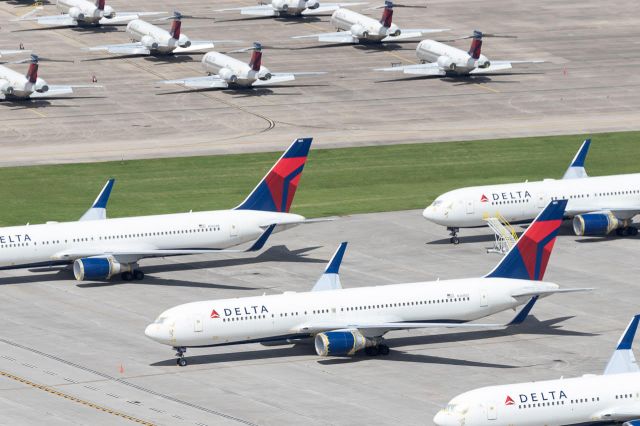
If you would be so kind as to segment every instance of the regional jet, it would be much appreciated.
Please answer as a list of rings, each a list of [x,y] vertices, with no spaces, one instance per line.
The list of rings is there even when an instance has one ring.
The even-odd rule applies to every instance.
[[[640,371],[632,350],[632,345],[640,320],[640,315],[635,315],[622,335],[602,375],[585,374],[581,377],[484,387],[463,393],[452,399],[443,410],[437,413],[433,420],[437,426],[490,426],[589,425],[620,424],[625,421],[624,426],[640,425]]]
[[[584,289],[560,289],[557,284],[542,281],[566,205],[566,200],[552,201],[528,229],[513,248],[490,273],[481,278],[447,280],[343,289],[338,274],[347,243],[342,243],[327,266],[324,273],[310,292],[299,293],[291,292],[275,295],[204,301],[180,305],[164,311],[145,331],[147,337],[162,344],[172,346],[176,351],[178,365],[183,366],[187,364],[184,354],[188,347],[207,347],[256,342],[271,343],[277,342],[292,343],[312,338],[318,356],[339,356],[352,355],[363,349],[368,355],[386,354],[390,351],[383,337],[389,331],[422,328],[499,327],[521,323],[537,299],[556,293],[588,290]],[[468,322],[523,305],[523,309],[510,324],[476,324]]]
[[[461,39],[473,38],[468,52],[442,43],[434,40],[424,40],[419,43],[416,49],[416,54],[421,63],[419,64],[375,69],[376,71],[401,72],[405,74],[426,76],[473,75],[488,74],[511,69],[513,64],[534,63],[545,62],[540,60],[518,61],[491,61],[481,52],[483,33],[476,30],[471,37],[462,37]],[[509,37],[489,34],[485,34],[484,37],[490,36],[495,37]]]
[[[451,233],[451,243],[459,244],[458,234],[460,228],[469,228],[487,226],[484,218],[501,216],[511,223],[528,223],[541,211],[550,200],[567,199],[568,203],[564,218],[573,218],[573,231],[577,236],[588,235],[606,235],[613,231],[620,236],[636,235],[638,230],[632,223],[633,217],[640,213],[640,174],[632,174],[589,177],[585,171],[584,164],[591,141],[587,139],[583,143],[562,179],[545,179],[540,181],[469,187],[454,190],[438,196],[434,202],[423,211],[423,215],[427,220],[446,227]]]
[[[339,31],[332,33],[324,33],[291,37],[295,39],[314,38],[321,42],[338,43],[349,43],[353,44],[370,42],[377,43],[393,42],[408,39],[420,37],[427,33],[433,33],[447,31],[449,29],[407,29],[401,30],[396,24],[392,23],[393,13],[393,5],[392,1],[386,0],[382,17],[379,21],[348,9],[342,8],[337,9],[331,16],[331,24]]]
[[[118,273],[123,280],[144,279],[144,274],[138,265],[138,261],[145,258],[197,254],[208,254],[228,252],[255,251],[261,249],[271,233],[304,223],[306,218],[289,212],[307,157],[312,140],[308,138],[295,140],[247,198],[234,209],[226,210],[122,218],[8,227],[0,228],[0,270],[59,265],[73,265],[73,272],[76,280],[107,280]],[[226,248],[242,244],[254,240],[253,246],[245,250],[226,250]],[[101,207],[99,201],[95,207]]]
[[[355,3],[321,3],[316,0],[270,0],[272,1],[255,6],[232,8],[222,9],[216,10],[217,12],[238,11],[243,15],[270,17],[284,17],[316,15],[332,12],[342,7],[366,4],[361,2]]]
[[[256,41],[252,48],[239,49],[234,52],[240,52],[252,50],[252,55],[248,64],[224,54],[213,51],[209,52],[203,56],[202,61],[203,66],[209,75],[201,77],[193,77],[187,78],[161,81],[165,84],[179,84],[190,88],[203,89],[212,88],[223,89],[231,87],[254,87],[272,85],[295,80],[296,76],[313,76],[325,74],[325,72],[294,72],[274,73],[262,65],[262,45]]]

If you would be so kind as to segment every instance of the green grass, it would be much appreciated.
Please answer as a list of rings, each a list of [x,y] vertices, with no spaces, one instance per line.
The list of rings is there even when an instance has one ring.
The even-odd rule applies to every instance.
[[[585,135],[457,142],[335,149],[312,149],[291,211],[310,217],[422,208],[443,192],[465,186],[561,177]],[[241,202],[281,153],[262,153],[64,165],[0,168],[0,201],[2,205],[0,220],[2,226],[58,220],[76,220],[89,206],[108,177],[116,177],[116,183],[108,207],[109,217],[116,217],[231,208]],[[593,142],[586,164],[589,175],[621,174],[640,171],[640,132],[593,134]]]

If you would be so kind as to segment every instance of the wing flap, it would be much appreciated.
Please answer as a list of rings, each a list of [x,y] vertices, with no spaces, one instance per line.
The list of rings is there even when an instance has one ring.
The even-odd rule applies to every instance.
[[[267,80],[257,80],[251,85],[255,87],[271,85],[295,80],[295,74],[273,74],[271,78]]]
[[[512,68],[511,62],[491,62],[490,67],[481,68],[477,68],[469,72],[469,74],[477,75],[478,74],[486,74],[494,72],[507,70]]]

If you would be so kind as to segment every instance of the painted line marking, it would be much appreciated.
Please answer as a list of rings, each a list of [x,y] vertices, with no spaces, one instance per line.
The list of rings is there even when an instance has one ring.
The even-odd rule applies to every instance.
[[[38,111],[32,108],[27,109],[38,115],[45,118],[48,117],[45,114]]]
[[[394,52],[386,51],[383,52],[403,61],[404,62],[408,62],[412,64],[417,64],[419,63],[415,61],[410,59],[407,59],[401,56]]]
[[[482,88],[489,91],[496,93],[500,93],[501,92],[497,90],[493,88],[492,88],[480,83],[479,83],[474,84],[478,87]]]

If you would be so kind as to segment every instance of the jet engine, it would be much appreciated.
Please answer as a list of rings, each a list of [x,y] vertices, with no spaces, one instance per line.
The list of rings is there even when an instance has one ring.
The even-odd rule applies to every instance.
[[[456,69],[456,65],[455,63],[450,57],[446,56],[440,56],[437,61],[438,67],[445,70],[455,71]]]
[[[589,213],[581,215],[576,215],[573,220],[573,227],[575,235],[581,236],[586,235],[608,235],[611,231],[629,227],[630,223],[629,219],[620,219],[611,213],[608,213]],[[636,230],[631,233],[637,233],[636,228],[630,228]]]
[[[35,91],[40,93],[44,93],[48,92],[49,88],[49,87],[45,80],[38,78],[36,81],[34,88]]]
[[[226,68],[222,68],[218,73],[219,76],[224,80],[228,82],[234,83],[237,82],[238,78],[230,69]]]
[[[180,47],[187,48],[191,46],[191,42],[187,36],[183,34],[180,34],[178,41],[178,44]]]
[[[111,257],[92,257],[90,258],[84,258],[76,259],[73,264],[73,270],[75,278],[79,281],[88,280],[103,280],[111,278],[112,276],[121,272],[131,271],[131,266],[126,264],[121,264]]]
[[[640,419],[638,420],[630,420],[622,424],[624,425],[621,426],[640,426]]]
[[[369,36],[369,32],[361,25],[359,24],[355,24],[351,26],[350,31],[353,35],[359,38],[366,38]]]
[[[5,94],[10,95],[11,95],[14,93],[14,89],[10,84],[10,83],[6,80],[1,83],[0,84],[0,91]]]
[[[485,60],[487,61],[478,62],[478,68],[485,69],[490,67],[490,62],[489,60]]]
[[[261,80],[269,80],[272,78],[272,74],[269,72],[268,71],[264,72],[261,71],[258,78]]]
[[[68,15],[72,18],[76,20],[82,20],[86,17],[85,16],[81,9],[77,7],[71,7],[68,12]]]
[[[307,0],[306,3],[306,8],[311,9],[317,9],[320,5],[320,3],[316,0]]]
[[[321,333],[317,334],[314,341],[316,352],[319,356],[338,356],[353,355],[358,351],[370,346],[374,346],[378,343],[375,339],[371,339],[364,336],[357,330],[340,330]]]
[[[116,16],[116,12],[115,11],[111,6],[105,4],[103,12],[103,17],[108,19],[112,19]]]
[[[142,45],[148,49],[156,49],[158,48],[158,44],[156,40],[152,37],[148,35],[146,35],[142,37],[140,41]]]

